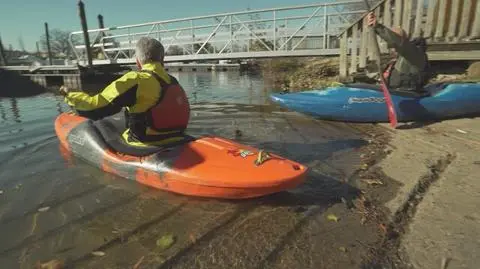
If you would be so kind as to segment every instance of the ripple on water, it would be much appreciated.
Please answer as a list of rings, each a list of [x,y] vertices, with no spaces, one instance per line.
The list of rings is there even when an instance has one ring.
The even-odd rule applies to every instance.
[[[321,124],[309,118],[293,113],[283,113],[276,107],[269,106],[267,85],[260,79],[227,72],[215,73],[174,73],[186,90],[192,104],[192,117],[188,131],[195,135],[214,134],[277,153],[291,159],[303,162],[312,169],[305,184],[293,191],[258,199],[235,202],[187,197],[150,189],[130,181],[107,174],[79,160],[69,163],[62,158],[53,128],[54,118],[67,109],[61,99],[48,94],[22,99],[0,98],[0,189],[4,192],[0,197],[0,262],[5,268],[30,267],[39,260],[68,259],[75,268],[105,268],[109,267],[130,268],[144,256],[143,267],[153,267],[169,259],[180,268],[192,268],[197,265],[196,254],[207,267],[219,260],[227,267],[257,268],[261,261],[270,257],[270,253],[287,239],[307,215],[302,213],[303,207],[308,212],[321,212],[340,196],[353,191],[339,181],[353,171],[352,167],[357,161],[351,150],[362,146],[361,135],[346,124]],[[175,245],[161,253],[156,246],[157,239],[170,234],[176,237]],[[100,259],[92,259],[91,252],[100,249],[107,254]],[[50,208],[43,213],[37,210],[46,207]],[[185,255],[191,252],[196,255]]]

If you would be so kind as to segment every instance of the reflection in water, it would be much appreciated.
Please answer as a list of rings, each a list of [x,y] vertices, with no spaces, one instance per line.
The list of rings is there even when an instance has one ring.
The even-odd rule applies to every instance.
[[[3,121],[6,121],[7,117],[6,119],[6,114],[5,110],[3,106],[3,100],[4,99],[0,98],[0,116]]]
[[[5,99],[0,99],[0,115],[5,122],[1,122],[0,137],[0,194],[0,263],[2,268],[32,268],[35,262],[55,258],[73,261],[76,268],[130,268],[144,256],[141,268],[156,268],[169,258],[178,263],[178,268],[198,268],[193,258],[198,257],[206,263],[205,268],[213,268],[209,256],[226,262],[224,268],[259,268],[251,257],[267,260],[270,250],[278,245],[303,218],[302,210],[323,209],[337,200],[356,192],[334,178],[348,178],[353,154],[350,149],[361,146],[358,133],[345,125],[321,124],[308,118],[285,113],[271,113],[267,105],[269,86],[260,78],[240,75],[236,73],[185,73],[174,74],[187,92],[193,103],[206,103],[193,106],[192,120],[187,131],[193,135],[212,134],[232,139],[239,130],[243,134],[236,140],[304,163],[313,169],[305,185],[291,192],[256,200],[233,202],[193,198],[150,189],[136,183],[107,174],[81,160],[59,151],[59,144],[54,132],[54,122],[57,115],[68,109],[61,98],[46,94],[30,98],[10,99],[8,110]],[[165,252],[159,251],[157,241],[165,235],[175,235],[175,243]],[[95,258],[90,253],[100,250],[106,253],[105,257]],[[241,266],[234,266],[239,261],[246,262]],[[40,213],[39,208],[48,208]]]
[[[200,72],[196,73],[188,72],[172,72],[171,75],[176,77],[185,90],[192,104],[204,102],[228,102],[248,104],[256,104],[263,105],[269,103],[269,98],[265,91],[269,89],[269,85],[264,85],[263,79],[259,77],[253,77],[233,72]]]
[[[20,111],[18,106],[17,99],[15,98],[10,98],[11,107],[12,113],[13,111],[14,121],[18,123],[20,123],[21,122],[20,117]]]
[[[56,103],[57,111],[59,115],[64,112],[62,105],[62,101],[61,103],[60,99],[57,98],[56,101],[57,101]]]

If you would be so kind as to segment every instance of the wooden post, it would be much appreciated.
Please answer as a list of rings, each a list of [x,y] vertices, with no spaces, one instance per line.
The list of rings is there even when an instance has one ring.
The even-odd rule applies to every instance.
[[[348,28],[342,35],[340,41],[340,59],[339,57],[340,65],[339,69],[340,68],[339,72],[340,74],[340,78],[344,79],[345,78],[347,77],[347,64],[348,66],[347,59],[347,42]]]
[[[477,1],[476,4],[476,10],[474,14],[476,14],[476,16],[474,16],[474,20],[473,23],[470,37],[472,38],[476,38],[480,37],[480,1]]]
[[[89,67],[92,67],[92,59],[90,43],[89,37],[87,24],[84,7],[84,3],[80,0],[78,1],[79,13],[84,39],[86,50],[87,58]]]
[[[52,65],[52,54],[50,45],[49,32],[48,27],[48,23],[44,22],[45,28],[46,42],[47,48],[49,63],[49,65]]]
[[[406,0],[405,2],[404,0],[403,13],[402,24],[402,28],[405,30],[407,34],[411,34],[411,19],[413,4],[413,0]]]
[[[447,14],[447,0],[439,0],[439,6],[438,17],[436,25],[437,27],[435,33],[435,38],[440,38],[444,37],[444,32],[446,24]]]
[[[400,27],[402,22],[402,12],[403,0],[395,0],[395,9],[394,18],[394,22],[393,26],[396,27]],[[408,0],[406,1],[410,1],[412,0]]]
[[[430,0],[428,1],[427,12],[427,17],[425,29],[424,33],[424,37],[429,38],[430,36],[431,38],[433,34],[435,13],[437,0]]]
[[[100,14],[99,13],[97,17],[98,21],[98,25],[100,29],[101,29],[105,28],[103,18],[104,17]],[[105,45],[105,41],[104,37],[106,36],[104,32],[102,31],[101,30],[101,35],[102,39],[100,40],[103,42],[101,42],[103,46]],[[102,51],[105,53],[103,49]]]
[[[390,28],[392,24],[392,20],[391,5],[391,0],[386,0],[384,6],[384,13],[383,17],[384,17],[383,23],[386,27]]]
[[[422,35],[422,24],[424,7],[423,2],[422,0],[417,0],[417,4],[415,16],[415,23],[413,37],[418,37]]]
[[[457,0],[458,1],[452,1],[451,4],[450,19],[449,26],[448,30],[447,37],[451,38],[455,38],[457,35],[457,30],[459,18],[459,15],[461,8],[460,9],[461,1]]]
[[[100,14],[99,13],[97,17],[98,21],[98,26],[100,29],[104,29],[105,28],[104,23],[103,16]],[[104,37],[105,37],[105,34],[102,30],[101,32],[101,36]],[[102,39],[102,43],[104,43],[104,39]]]
[[[357,71],[357,65],[358,45],[358,24],[356,24],[352,26],[352,38],[351,47],[352,45],[351,52],[351,59],[350,74],[358,72]]]
[[[2,41],[0,36],[0,64],[5,66],[9,64],[8,63],[5,52],[3,46]]]
[[[360,53],[359,60],[359,68],[363,69],[364,68],[366,67],[367,61],[367,56],[368,36],[368,29],[367,20],[365,16],[362,21],[361,41]]]
[[[101,29],[105,28],[104,25],[103,16],[101,14],[97,14],[99,15],[97,16],[99,28]]]
[[[470,20],[470,16],[472,8],[472,0],[463,0],[463,5],[462,14],[460,22],[458,38],[463,38],[468,36],[469,24]]]

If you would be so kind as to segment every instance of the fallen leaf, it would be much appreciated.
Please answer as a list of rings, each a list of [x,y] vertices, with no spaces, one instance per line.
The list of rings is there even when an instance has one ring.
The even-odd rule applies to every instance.
[[[328,216],[327,214],[327,218],[328,220],[338,222],[339,218],[333,214],[329,214]]]
[[[191,235],[190,233],[189,238],[193,244],[194,243],[196,242],[196,239],[194,235],[192,233]]]
[[[65,266],[63,261],[57,260],[53,260],[43,263],[42,263],[38,261],[35,265],[35,269],[63,269],[64,267]]]
[[[384,234],[387,234],[387,229],[385,224],[381,223],[380,225],[379,223],[379,227]]]
[[[138,269],[140,265],[143,261],[143,260],[145,257],[146,256],[142,256],[139,260],[138,262],[137,260],[137,264],[136,262],[132,269]]]
[[[457,132],[464,134],[467,134],[467,132],[460,129],[457,129]]]
[[[170,234],[171,235],[165,235],[160,238],[156,241],[156,245],[162,249],[160,250],[164,250],[167,249],[172,246],[175,242],[175,238],[174,236]]]
[[[368,168],[368,164],[362,164],[360,168],[362,170],[367,170]]]
[[[2,190],[0,190],[0,195],[4,193],[4,191]]]
[[[22,184],[21,183],[17,184],[14,188],[15,190],[19,190],[22,186]]]
[[[343,252],[346,252],[346,248],[344,247],[339,247],[339,250]]]
[[[105,256],[106,254],[105,252],[99,251],[95,251],[91,253],[93,255],[99,257]]]
[[[100,200],[98,199],[96,199],[96,203],[100,203]]]
[[[49,210],[51,208],[47,206],[45,207],[40,208],[39,207],[38,212],[45,212]]]
[[[363,179],[362,182],[363,180],[366,184],[371,185],[383,185],[383,182],[380,181],[376,179]]]

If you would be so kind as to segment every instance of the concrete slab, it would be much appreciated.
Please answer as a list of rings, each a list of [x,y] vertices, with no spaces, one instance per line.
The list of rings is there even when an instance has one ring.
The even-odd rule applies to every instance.
[[[414,217],[408,226],[404,236],[401,241],[401,252],[407,256],[410,262],[416,269],[431,268],[477,268],[480,263],[480,237],[478,236],[480,228],[480,214],[478,210],[478,206],[480,199],[480,157],[478,153],[480,145],[480,119],[461,119],[434,124],[420,129],[408,131],[411,135],[415,135],[417,140],[423,140],[430,145],[433,140],[441,151],[447,151],[456,156],[436,182],[432,184],[418,206]],[[418,158],[409,159],[413,167],[417,167]],[[417,152],[423,152],[422,146],[411,152],[415,157]],[[443,263],[446,267],[441,267]]]

